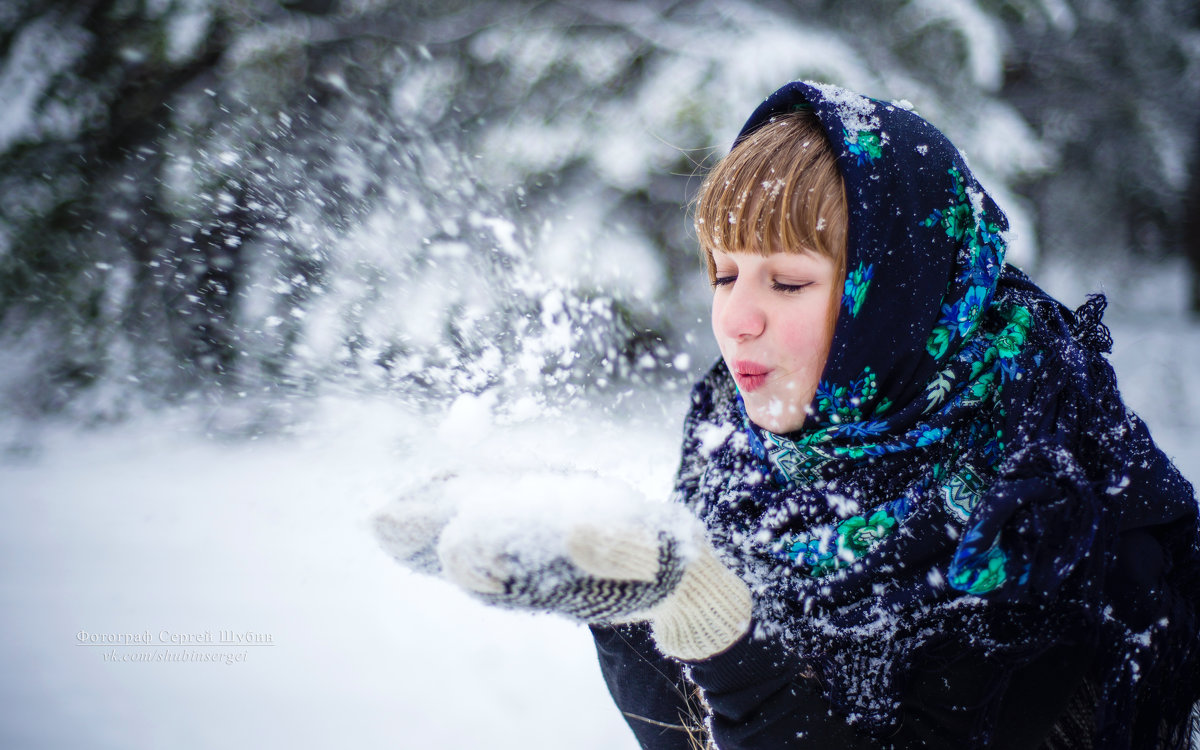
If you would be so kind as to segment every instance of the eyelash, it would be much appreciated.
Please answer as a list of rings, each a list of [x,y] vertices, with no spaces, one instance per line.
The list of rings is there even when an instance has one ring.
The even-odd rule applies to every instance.
[[[806,282],[799,284],[783,284],[777,281],[772,281],[771,288],[774,291],[786,294],[795,294],[801,292],[813,282]],[[726,276],[713,278],[712,285],[715,288],[733,284],[736,280],[738,276]]]
[[[802,292],[807,287],[811,285],[812,282],[806,282],[799,284],[783,284],[777,281],[772,281],[772,289],[779,292],[791,294]]]

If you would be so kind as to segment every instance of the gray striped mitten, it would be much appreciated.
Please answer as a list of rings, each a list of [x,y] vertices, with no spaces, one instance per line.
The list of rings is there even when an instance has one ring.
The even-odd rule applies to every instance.
[[[445,576],[488,604],[511,608],[554,612],[591,624],[649,619],[659,648],[667,655],[693,660],[704,659],[729,647],[748,630],[752,601],[746,584],[718,560],[704,535],[703,525],[682,505],[641,502],[622,513],[601,512],[591,519],[585,517],[568,523],[565,533],[557,538],[529,518],[520,523],[458,521],[450,523],[437,547]]]
[[[443,576],[492,606],[558,613],[588,623],[649,620],[660,650],[668,655],[691,660],[704,659],[729,647],[748,630],[752,602],[748,587],[718,559],[705,537],[703,525],[683,506],[648,502],[630,487],[585,474],[566,472],[521,472],[508,475],[442,476],[399,498],[374,519],[375,533],[383,547],[400,563],[419,572]]]
[[[402,496],[373,518],[375,535],[380,544],[396,561],[418,573],[437,575],[441,573],[441,563],[437,556],[436,547],[443,531],[457,512],[459,503],[453,490],[458,478],[450,473],[433,478],[414,492]]]
[[[437,549],[448,578],[488,604],[508,608],[555,612],[582,622],[602,622],[625,619],[659,605],[678,585],[693,551],[691,545],[667,531],[637,525],[617,530],[586,526],[568,530],[565,547],[555,550],[561,540],[545,540],[544,529],[521,529],[481,526],[474,529],[451,525]]]

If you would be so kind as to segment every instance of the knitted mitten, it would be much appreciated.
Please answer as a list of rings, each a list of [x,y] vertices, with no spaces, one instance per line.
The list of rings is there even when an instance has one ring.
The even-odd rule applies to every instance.
[[[682,579],[672,594],[647,614],[656,644],[664,654],[680,659],[696,661],[718,654],[731,646],[747,632],[751,620],[752,602],[749,587],[718,559],[708,544],[704,542],[696,557],[686,568]]]
[[[649,620],[660,649],[667,655],[690,660],[704,659],[729,647],[745,633],[750,622],[751,602],[748,586],[718,560],[703,534],[703,526],[682,506],[641,502],[631,511],[603,520],[585,518],[571,524],[557,542],[535,523],[452,522],[443,535],[437,550],[447,577],[489,604],[513,608],[556,612],[585,623]]]
[[[444,529],[457,512],[459,504],[452,489],[458,479],[453,475],[448,474],[439,476],[420,487],[418,491],[402,496],[373,519],[375,535],[383,548],[403,565],[417,572],[432,575],[441,574],[441,564],[436,552],[437,543]]]

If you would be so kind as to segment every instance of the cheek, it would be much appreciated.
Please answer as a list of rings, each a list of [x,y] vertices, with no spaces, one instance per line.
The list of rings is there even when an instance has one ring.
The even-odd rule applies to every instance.
[[[803,325],[791,326],[781,334],[780,344],[783,349],[787,351],[790,359],[798,365],[810,368],[818,368],[823,364],[828,352],[829,344],[825,320],[812,320]]]

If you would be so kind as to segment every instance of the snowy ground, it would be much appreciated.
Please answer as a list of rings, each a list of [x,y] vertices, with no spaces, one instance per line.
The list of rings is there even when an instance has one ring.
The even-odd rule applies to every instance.
[[[650,493],[665,497],[674,465],[677,418],[659,414],[643,421],[581,411],[568,417],[486,428],[474,440],[462,415],[434,420],[414,415],[393,404],[329,402],[301,434],[249,442],[198,439],[186,415],[150,417],[116,428],[88,432],[46,426],[36,455],[0,466],[0,746],[7,748],[207,748],[216,746],[314,748],[634,748],[634,744],[604,688],[586,630],[562,620],[488,610],[443,583],[410,574],[387,558],[372,538],[368,518],[399,488],[477,451],[519,462],[545,461],[629,476]],[[162,635],[208,633],[218,642],[222,631],[251,632],[271,640],[260,646],[174,646],[156,643]],[[78,646],[79,633],[150,633],[154,648]],[[112,653],[123,659],[135,654],[229,653],[242,662],[113,662]]]
[[[150,414],[116,427],[86,430],[67,425],[39,424],[32,452],[0,458],[0,744],[6,748],[205,748],[209,747],[368,748],[635,748],[604,689],[586,630],[561,620],[487,610],[441,582],[412,575],[393,563],[374,543],[368,522],[373,511],[416,479],[484,454],[492,462],[567,464],[627,478],[654,496],[665,496],[674,467],[684,394],[674,393],[636,404],[495,424],[482,403],[463,402],[451,415],[418,415],[385,400],[325,400],[287,434],[231,441],[199,436],[193,413]],[[1200,327],[1182,315],[1182,283],[1169,267],[1132,279],[1121,290],[1135,302],[1114,301],[1110,318],[1118,344],[1113,356],[1127,397],[1191,480],[1200,479],[1200,397],[1194,389],[1200,365]],[[260,638],[255,646],[158,645],[160,637],[210,634],[218,642],[223,631]],[[154,647],[78,645],[81,630],[91,634],[149,633]],[[1075,273],[1048,273],[1044,280],[1075,305],[1092,283]],[[113,661],[144,653],[180,658],[195,654],[230,654],[236,663]]]

